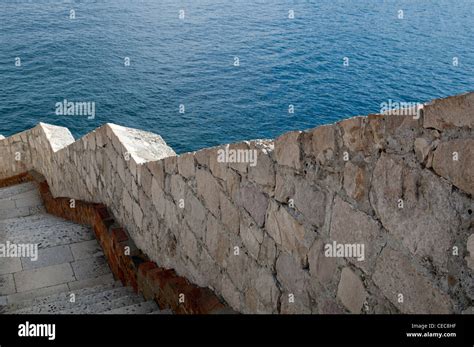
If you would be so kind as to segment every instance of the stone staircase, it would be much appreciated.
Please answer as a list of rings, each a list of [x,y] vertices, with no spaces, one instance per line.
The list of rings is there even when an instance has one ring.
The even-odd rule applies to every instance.
[[[0,278],[0,313],[9,314],[170,314],[170,310],[160,310],[155,301],[145,301],[143,297],[114,279],[103,253],[90,227],[77,224],[46,214],[36,184],[29,182],[0,189],[0,248]],[[20,245],[31,247],[37,246],[37,260],[34,260],[34,247],[29,249],[33,252],[26,257],[12,256],[12,252]],[[8,248],[10,255],[5,257]]]

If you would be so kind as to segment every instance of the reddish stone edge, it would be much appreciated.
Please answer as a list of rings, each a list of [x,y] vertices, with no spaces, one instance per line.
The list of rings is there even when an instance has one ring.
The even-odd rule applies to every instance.
[[[54,198],[51,193],[47,181],[40,175],[34,172],[26,172],[4,179],[0,179],[0,188],[19,184],[30,181],[36,182],[45,207],[48,213],[77,223],[91,226],[102,249],[115,278],[120,280],[124,286],[131,286],[135,292],[142,294],[148,300],[155,300],[160,309],[169,309],[178,314],[205,314],[236,313],[225,304],[208,288],[199,287],[191,283],[185,278],[177,275],[174,270],[162,268],[148,258],[142,251],[137,248],[125,229],[117,224],[105,205],[75,200],[75,208],[70,208],[71,198]]]

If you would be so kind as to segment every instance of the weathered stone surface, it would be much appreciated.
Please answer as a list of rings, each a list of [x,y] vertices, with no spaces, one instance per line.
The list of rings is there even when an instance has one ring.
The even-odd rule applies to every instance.
[[[301,134],[300,130],[295,132],[290,132],[280,136],[275,141],[275,150],[274,152],[276,161],[280,165],[288,166],[298,170],[302,168],[300,148],[299,141]]]
[[[70,263],[62,264],[19,272],[13,275],[16,284],[17,292],[27,291],[39,288],[51,286],[72,281],[75,279]]]
[[[301,293],[305,286],[305,282],[308,278],[308,274],[303,270],[300,262],[296,259],[290,255],[283,251],[279,256],[276,262],[276,267],[277,277],[280,283],[291,293]]]
[[[382,252],[377,262],[376,268],[373,277],[373,281],[377,285],[388,300],[404,313],[414,313],[437,314],[450,313],[452,309],[449,297],[438,289],[430,280],[418,271],[411,260],[401,253],[387,247]],[[403,296],[403,302],[399,302],[400,294]]]
[[[295,191],[294,202],[295,206],[306,218],[309,222],[318,227],[321,227],[324,223],[327,202],[326,195],[323,191],[309,183],[308,181],[300,179],[295,182]]]
[[[375,152],[378,149],[383,147],[382,142],[383,135],[382,130],[385,119],[381,116],[373,114],[371,118],[363,117],[355,117],[343,120],[337,123],[340,127],[342,131],[342,139],[344,147],[353,152],[361,152],[368,154]]]
[[[458,228],[459,222],[455,211],[450,206],[451,186],[429,171],[412,169],[403,164],[399,159],[383,154],[378,161],[373,174],[371,202],[382,224],[390,234],[401,240],[404,245],[414,254],[428,258],[441,269],[446,269],[448,251],[452,245],[452,236]],[[401,202],[399,198],[403,200],[403,208],[399,207]]]
[[[346,258],[349,261],[366,272],[370,272],[374,265],[377,255],[385,243],[381,237],[379,224],[369,216],[363,212],[357,210],[337,196],[335,198],[331,220],[330,237],[332,241],[336,241],[339,244],[344,244],[359,245],[364,247],[364,260],[360,260],[356,257]]]
[[[240,220],[240,235],[243,242],[245,246],[248,250],[251,255],[256,259],[258,258],[260,250],[260,245],[262,244],[264,236],[263,230],[258,227],[254,221],[243,212],[242,212]]]
[[[460,139],[440,143],[434,152],[433,165],[434,172],[447,179],[460,189],[470,194],[474,194],[474,139]]]
[[[471,234],[468,239],[467,242],[467,247],[466,247],[469,254],[465,259],[467,263],[469,268],[474,271],[474,234]]]
[[[223,223],[227,228],[229,230],[236,234],[240,233],[239,232],[239,211],[232,201],[227,198],[224,193],[221,192],[220,195],[221,217]]]
[[[177,159],[177,161],[179,174],[186,178],[189,178],[194,176],[195,172],[194,153],[187,153],[180,155]]]
[[[316,280],[320,283],[327,286],[331,284],[335,279],[335,275],[337,267],[337,263],[336,258],[332,257],[326,257],[324,253],[324,242],[321,240],[316,240],[312,246],[308,254],[309,269],[312,279]]]
[[[464,94],[436,100],[429,103],[424,106],[423,113],[424,121],[423,126],[426,128],[433,128],[441,130],[457,127],[467,127],[470,129],[474,129],[474,92]]]
[[[243,207],[254,219],[260,227],[264,225],[265,219],[265,215],[269,201],[265,194],[258,189],[255,185],[247,184],[241,184],[239,198],[239,205]]]
[[[294,217],[289,214],[284,207],[281,207],[276,203],[272,201],[268,209],[266,227],[265,227],[268,233],[276,243],[282,246],[287,252],[300,251],[301,243],[303,241],[305,234],[305,228],[295,220]]]
[[[344,188],[346,192],[349,196],[355,200],[360,201],[366,196],[368,188],[367,179],[367,174],[365,168],[355,164],[350,161],[346,163],[344,170],[344,177],[343,182]]]
[[[428,155],[430,150],[431,149],[430,144],[427,140],[427,139],[420,137],[422,138],[417,138],[414,143],[415,148],[415,153],[418,160],[422,163],[424,162]]]
[[[207,171],[199,168],[196,172],[197,191],[199,196],[203,198],[205,204],[208,208],[215,216],[219,216],[219,185],[215,178]]]
[[[342,269],[342,271],[337,293],[337,297],[348,310],[352,313],[360,313],[364,303],[368,295],[360,278],[349,268],[346,267]]]
[[[257,151],[257,161],[255,166],[249,166],[248,179],[253,182],[259,185],[266,187],[273,188],[275,185],[275,172],[274,163],[268,152],[258,149],[253,149]]]
[[[336,148],[336,140],[335,133],[336,129],[332,124],[327,126],[322,126],[315,128],[312,132],[312,154],[316,157],[319,162],[323,164],[327,161],[332,159],[334,155]]]

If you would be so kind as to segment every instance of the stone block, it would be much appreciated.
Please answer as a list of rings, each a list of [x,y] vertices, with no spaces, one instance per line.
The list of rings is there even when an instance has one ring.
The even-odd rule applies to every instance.
[[[27,270],[54,265],[70,262],[73,260],[73,257],[70,249],[68,245],[59,246],[41,249],[38,250],[38,259],[35,261],[29,258],[22,258],[21,260],[23,269]]]
[[[419,272],[411,259],[399,252],[386,246],[378,259],[374,274],[372,278],[374,282],[381,291],[385,297],[403,313],[420,314],[445,314],[453,312],[450,300],[448,296],[437,288],[427,277]],[[403,302],[400,302],[401,297]]]
[[[474,194],[474,139],[460,139],[458,140],[452,140],[440,143],[434,152],[433,162],[432,165],[435,172],[441,176],[447,179],[460,189],[472,195]]]
[[[312,278],[316,280],[323,285],[329,286],[334,283],[337,266],[337,259],[333,257],[326,257],[324,251],[324,242],[321,240],[316,240],[311,247],[308,256],[309,270]]]
[[[348,310],[352,313],[360,313],[364,303],[368,295],[360,278],[350,269],[350,268],[346,267],[341,270],[341,278],[339,284],[337,293],[337,297]]]
[[[267,218],[265,229],[278,245],[282,245],[283,249],[290,253],[293,252],[299,252],[301,245],[305,236],[305,229],[284,207],[280,207],[276,202],[271,201],[268,209]]]
[[[256,221],[258,226],[262,227],[265,221],[265,215],[268,205],[268,199],[266,195],[258,189],[255,185],[242,183],[240,187],[239,193],[238,205],[242,206],[252,217]]]
[[[249,180],[259,185],[272,189],[275,185],[275,172],[274,163],[271,157],[269,152],[258,149],[252,149],[257,151],[257,161],[255,166],[249,166],[248,177]]]
[[[315,128],[312,132],[312,154],[319,162],[323,164],[332,159],[336,150],[336,136],[335,138],[336,128],[332,125],[325,125]]]
[[[212,175],[207,170],[201,169],[197,169],[196,171],[197,193],[203,200],[208,209],[216,216],[219,217],[219,201],[220,185]]]
[[[75,280],[71,265],[68,263],[23,271],[14,274],[14,278],[18,292],[27,291],[44,287],[48,287],[73,281]]]
[[[180,155],[177,160],[179,174],[184,177],[189,179],[195,175],[195,170],[194,153],[187,153]]]
[[[385,243],[385,241],[380,237],[381,231],[379,224],[369,216],[363,212],[356,210],[349,204],[337,196],[334,199],[334,205],[331,219],[330,238],[338,244],[349,245],[353,245],[362,250],[362,245],[364,252],[362,261],[356,257],[346,258],[350,262],[363,270],[367,273],[371,271],[375,263],[375,259]]]
[[[347,194],[353,199],[360,202],[367,196],[368,190],[368,179],[366,170],[366,166],[360,166],[349,161],[346,164],[344,170],[343,182],[344,188]]]
[[[6,295],[10,294],[15,293],[15,285],[14,281],[13,276],[12,274],[3,274],[5,275],[0,275],[0,295]]]
[[[276,269],[277,277],[279,281],[289,293],[301,293],[305,285],[305,281],[309,279],[308,274],[302,268],[301,262],[285,252],[281,252],[276,262]]]
[[[288,166],[298,170],[302,169],[302,164],[300,147],[300,143],[301,131],[294,131],[282,135],[275,140],[275,149],[274,153],[276,161],[279,165]]]
[[[220,199],[221,219],[226,228],[237,235],[239,232],[240,217],[238,208],[226,197],[224,193],[220,192]]]
[[[102,250],[96,239],[93,240],[85,241],[71,244],[70,247],[74,260],[80,260],[104,255],[103,254]]]
[[[458,127],[466,127],[470,129],[474,128],[474,92],[468,93],[435,100],[425,105],[423,109],[423,116],[424,120],[423,125],[426,128],[434,128],[438,130],[443,130]]]
[[[318,188],[312,185],[307,180],[299,179],[295,183],[295,190],[294,203],[296,208],[304,215],[306,220],[319,228],[324,224],[327,203],[326,194]]]
[[[452,246],[452,238],[459,227],[459,220],[456,211],[450,206],[451,194],[451,185],[428,170],[420,170],[411,168],[406,165],[396,156],[382,154],[375,167],[373,174],[371,196],[371,202],[383,226],[393,236],[400,240],[415,255],[429,259],[441,270],[446,270],[449,250]]]

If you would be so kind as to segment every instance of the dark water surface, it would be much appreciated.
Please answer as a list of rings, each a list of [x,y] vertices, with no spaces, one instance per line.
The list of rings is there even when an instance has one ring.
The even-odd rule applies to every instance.
[[[378,112],[382,102],[389,100],[415,102],[474,90],[474,0],[399,0],[368,0],[260,1],[250,0],[228,1],[117,0],[91,1],[18,1],[0,0],[0,134],[9,135],[32,127],[40,121],[67,126],[77,138],[108,121],[159,133],[178,153],[208,146],[254,138],[272,138],[286,131],[311,127],[354,115]],[[64,100],[96,102],[96,117],[55,115],[55,104]],[[15,57],[21,57],[22,67],[15,67]],[[130,57],[131,66],[124,66],[124,57]],[[240,58],[240,67],[233,66],[235,56]],[[288,19],[289,9],[294,10],[295,19]],[[349,66],[343,67],[343,57],[349,57]],[[288,114],[289,104],[294,105],[295,114]],[[76,11],[76,19],[69,18],[71,8]],[[179,104],[185,105],[185,114],[179,113]],[[453,66],[453,57],[458,58],[459,66]],[[399,10],[403,10],[404,19],[398,19]],[[182,8],[186,18],[178,18]]]

